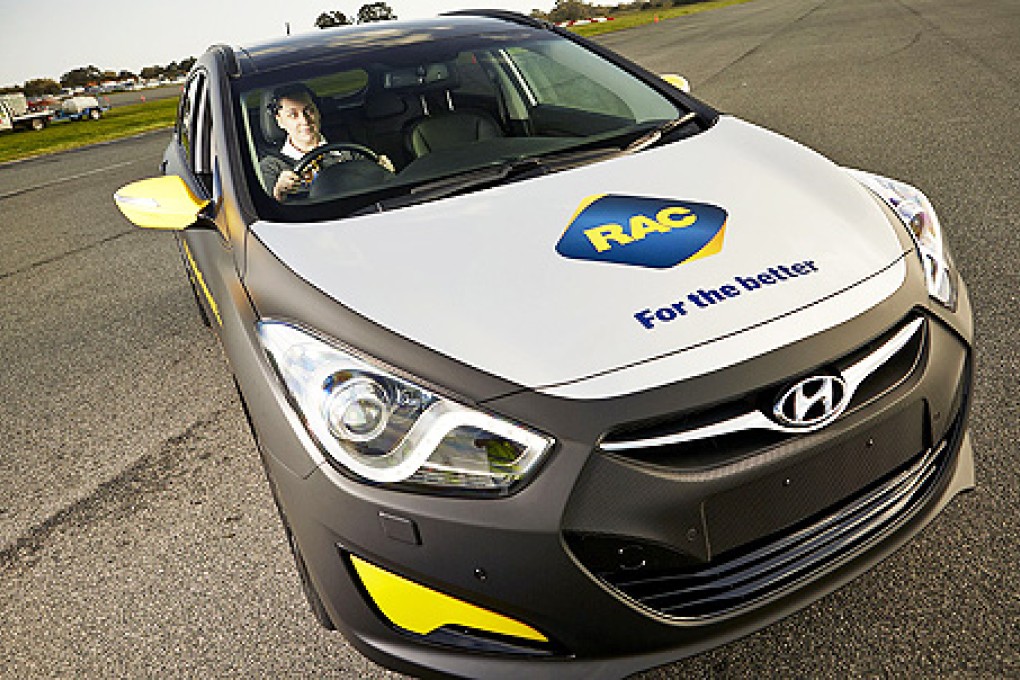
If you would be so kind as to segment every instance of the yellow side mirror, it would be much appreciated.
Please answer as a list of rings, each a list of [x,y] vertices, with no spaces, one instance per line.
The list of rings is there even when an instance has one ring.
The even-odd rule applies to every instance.
[[[677,74],[661,74],[660,77],[667,82],[677,88],[686,93],[690,93],[691,90],[690,85],[687,79]]]
[[[192,225],[196,222],[201,211],[209,204],[209,200],[201,200],[196,197],[181,178],[175,175],[171,175],[138,181],[124,186],[114,194],[114,200],[117,206],[129,221],[142,228],[181,231]]]

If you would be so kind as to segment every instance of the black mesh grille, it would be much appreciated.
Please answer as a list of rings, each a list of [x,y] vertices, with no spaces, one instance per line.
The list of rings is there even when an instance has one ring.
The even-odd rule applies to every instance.
[[[966,409],[966,394],[945,439],[881,481],[843,503],[788,529],[722,554],[708,562],[697,562],[663,546],[642,545],[642,541],[624,537],[596,537],[567,533],[567,544],[596,576],[636,602],[663,615],[685,619],[698,619],[719,616],[751,605],[854,556],[911,518],[923,506],[943,477],[949,460],[961,443]],[[640,547],[649,559],[630,565],[620,562],[625,550],[637,551]]]
[[[611,574],[606,580],[640,603],[658,612],[675,617],[696,618],[722,614],[785,588],[842,555],[855,551],[897,522],[924,498],[934,483],[944,457],[929,452],[905,471],[872,493],[807,527],[772,541],[756,549],[736,554],[700,569],[666,573],[634,579],[625,574]]]

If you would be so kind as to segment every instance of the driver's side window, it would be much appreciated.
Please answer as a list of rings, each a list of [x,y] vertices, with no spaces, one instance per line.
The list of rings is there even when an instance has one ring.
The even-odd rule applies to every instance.
[[[193,75],[186,85],[185,94],[182,98],[178,122],[178,134],[186,155],[186,161],[188,168],[201,186],[211,195],[212,183],[212,123],[208,97],[207,80],[204,73],[200,71]]]

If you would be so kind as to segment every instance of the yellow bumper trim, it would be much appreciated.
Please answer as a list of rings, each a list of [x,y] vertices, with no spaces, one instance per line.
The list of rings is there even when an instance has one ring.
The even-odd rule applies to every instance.
[[[403,578],[352,555],[350,559],[365,588],[375,604],[385,617],[397,627],[425,636],[445,625],[456,625],[513,637],[542,642],[549,642],[546,637],[526,624],[449,596]]]

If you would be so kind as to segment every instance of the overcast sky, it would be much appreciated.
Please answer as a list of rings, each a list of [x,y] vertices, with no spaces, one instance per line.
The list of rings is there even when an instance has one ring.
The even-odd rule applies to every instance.
[[[294,33],[316,30],[313,23],[321,12],[339,10],[352,17],[366,0],[78,0],[0,0],[0,86],[20,84],[35,78],[58,78],[72,69],[93,64],[103,70],[126,70],[138,73],[144,66],[165,64],[201,54],[210,44],[223,43],[241,45],[284,34],[287,21]],[[387,0],[398,18],[420,18],[459,8],[503,8],[528,13],[534,8],[550,10],[555,0]]]

